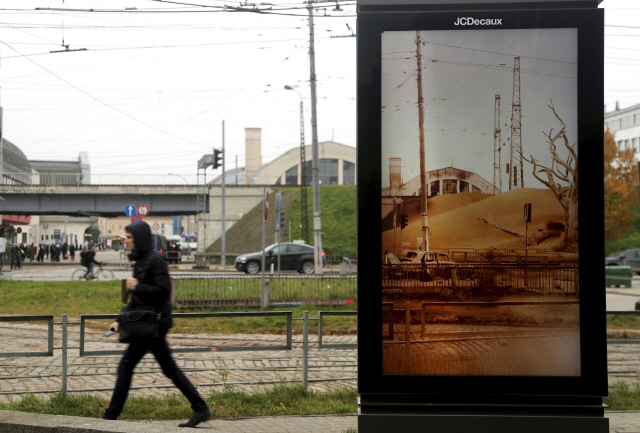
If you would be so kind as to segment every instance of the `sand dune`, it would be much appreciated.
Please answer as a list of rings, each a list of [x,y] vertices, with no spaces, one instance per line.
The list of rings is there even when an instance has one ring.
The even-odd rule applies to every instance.
[[[514,242],[519,237],[498,229],[490,224],[494,224],[523,236],[525,232],[525,224],[523,220],[523,208],[526,203],[532,203],[532,222],[528,224],[530,233],[544,228],[548,221],[565,222],[564,211],[551,191],[547,189],[522,188],[506,192],[495,196],[483,194],[465,193],[438,196],[428,200],[429,234],[430,249],[453,248],[499,248]],[[403,232],[403,241],[416,243],[416,238],[422,236],[420,207],[419,206],[406,206],[402,211],[409,214],[409,223]],[[382,233],[383,249],[393,247],[393,230],[388,230]]]

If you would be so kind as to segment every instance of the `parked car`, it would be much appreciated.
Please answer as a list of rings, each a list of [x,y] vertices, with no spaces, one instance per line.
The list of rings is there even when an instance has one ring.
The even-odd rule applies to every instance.
[[[392,266],[389,276],[393,279],[412,278],[418,279],[421,281],[430,281],[437,277],[446,278],[451,278],[451,269],[449,265],[453,265],[454,263],[447,254],[428,251],[408,251],[403,259],[398,260],[394,255],[389,254],[388,261]]]
[[[173,262],[178,263],[181,259],[181,251],[174,249],[170,249],[168,243],[166,236],[156,234],[152,234],[152,248],[160,252],[162,256],[168,264]]]
[[[628,249],[614,256],[610,256],[605,258],[605,266],[630,266],[633,272],[640,272],[640,248],[631,248],[633,249]]]
[[[270,269],[272,263],[277,270],[278,256],[280,254],[280,270],[295,270],[301,273],[310,274],[314,273],[315,269],[314,260],[314,252],[313,247],[305,244],[293,243],[281,243],[271,245],[265,249],[265,265],[266,269]],[[237,257],[235,261],[235,267],[238,271],[252,274],[256,274],[261,271],[262,255],[262,251],[248,254],[243,254]],[[326,259],[324,251],[322,251],[323,268],[326,264]]]

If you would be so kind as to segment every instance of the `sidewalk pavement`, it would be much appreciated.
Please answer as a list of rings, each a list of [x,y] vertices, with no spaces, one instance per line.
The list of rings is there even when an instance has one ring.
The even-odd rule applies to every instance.
[[[110,421],[79,417],[29,414],[20,412],[0,411],[0,432],[15,433],[113,433],[117,432],[138,433],[169,433],[186,432],[176,426],[186,420],[156,421]],[[343,433],[357,431],[357,414],[347,414],[345,415],[294,416],[243,418],[237,419],[212,420],[198,426],[203,430],[214,432],[249,433],[283,432],[288,433]],[[640,411],[609,411],[604,414],[610,421],[610,433],[640,433]]]

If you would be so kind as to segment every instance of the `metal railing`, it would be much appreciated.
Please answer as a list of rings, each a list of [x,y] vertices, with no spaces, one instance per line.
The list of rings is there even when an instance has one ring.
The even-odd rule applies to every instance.
[[[261,275],[230,274],[226,275],[174,275],[175,287],[175,300],[176,306],[190,307],[204,307],[216,305],[260,305],[261,293]],[[325,304],[341,304],[348,300],[357,300],[357,275],[307,275],[285,274],[267,274],[265,278],[269,285],[269,297],[271,302],[309,302]]]
[[[442,264],[438,265],[426,264],[385,264],[383,268],[383,290],[393,290],[405,293],[441,293],[444,288],[461,289],[472,289],[481,286],[485,288],[503,290],[507,289],[524,291],[539,294],[554,294],[579,295],[579,268],[575,266],[568,266],[533,264],[524,265],[496,264]]]
[[[180,319],[237,317],[241,318],[252,317],[276,317],[281,316],[286,318],[287,325],[286,338],[286,344],[278,346],[228,346],[189,348],[172,348],[171,351],[175,353],[204,352],[211,352],[213,348],[216,352],[231,351],[258,351],[291,350],[292,346],[292,312],[257,312],[253,313],[241,312],[201,313],[172,313],[173,319]],[[123,354],[125,350],[111,351],[85,351],[84,346],[84,340],[86,324],[86,320],[115,319],[119,316],[117,314],[99,315],[101,314],[80,315],[80,356],[115,355]]]
[[[303,318],[293,318],[291,311],[245,313],[241,312],[217,313],[176,313],[171,316],[179,319],[192,318],[225,317],[233,317],[237,318],[248,317],[282,316],[286,318],[286,344],[275,346],[215,346],[215,352],[232,351],[261,351],[292,350],[294,344],[303,344],[303,372],[302,379],[269,381],[241,382],[225,382],[226,385],[258,385],[271,383],[294,382],[302,382],[305,392],[309,382],[348,380],[355,380],[355,377],[308,379],[308,373],[309,361],[308,356],[310,344],[317,343],[319,349],[354,349],[358,345],[350,344],[322,344],[322,328],[323,318],[327,316],[356,316],[357,312],[333,312],[319,311],[317,319],[308,317],[308,311],[303,311]],[[79,349],[79,356],[99,356],[118,355],[123,354],[124,350],[112,350],[90,351],[85,350],[85,341],[87,320],[93,320],[116,319],[116,314],[102,314],[80,315],[80,322],[68,322],[66,313],[62,315],[62,322],[53,322],[53,316],[18,316],[0,317],[0,322],[21,322],[46,320],[48,324],[48,352],[26,352],[0,353],[0,357],[22,357],[53,356],[53,349],[62,350],[61,363],[61,388],[53,390],[1,391],[0,395],[35,393],[75,392],[106,391],[114,390],[109,387],[98,388],[68,389],[67,384],[68,364],[67,366],[68,349]],[[69,325],[80,325],[80,343],[78,347],[68,347],[68,341],[67,330]],[[303,341],[293,341],[292,320],[303,320]],[[206,352],[211,352],[213,347],[194,347],[190,348],[171,348],[171,353]],[[319,336],[317,341],[309,341],[309,320],[318,320]],[[62,342],[61,347],[54,347],[54,337],[53,328],[54,324],[62,325]],[[175,385],[150,385],[146,386],[132,386],[131,389],[159,388],[171,388]],[[203,383],[196,386],[220,386],[222,383]],[[1,381],[8,378],[0,378]]]
[[[14,185],[29,186],[123,186],[151,185],[162,186],[197,186],[197,175],[192,174],[188,175],[167,174],[161,175],[139,174],[93,174],[71,173],[4,173],[5,177],[12,180],[5,183],[6,186]]]
[[[47,343],[48,348],[46,352],[26,352],[10,353],[4,352],[0,353],[0,357],[26,357],[49,356],[53,356],[54,345],[53,342],[53,333],[54,317],[50,315],[37,316],[16,316],[0,317],[0,322],[22,322],[43,321],[47,321],[48,326]]]

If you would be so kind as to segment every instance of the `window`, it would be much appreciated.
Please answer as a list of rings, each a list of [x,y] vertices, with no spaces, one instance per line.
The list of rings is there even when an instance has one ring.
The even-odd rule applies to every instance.
[[[624,141],[620,140],[617,142],[618,146],[618,151],[622,151],[624,150],[623,147],[623,142]]]
[[[469,192],[469,183],[464,181],[460,181],[460,192]]]
[[[632,146],[634,153],[638,152],[639,149],[638,148],[637,143],[638,139],[636,138],[634,138],[631,140]]]
[[[624,150],[628,150],[630,148],[629,145],[630,144],[628,139],[626,140],[624,140]]]
[[[453,179],[446,179],[444,180],[443,181],[443,194],[452,194],[457,193],[457,180]]]
[[[304,253],[310,251],[312,251],[301,245],[290,244],[288,247],[287,252],[292,253]]]
[[[431,197],[439,195],[440,185],[440,181],[438,180],[431,182],[430,187],[431,185],[431,192],[429,195],[429,197]]]
[[[343,161],[343,184],[348,185],[354,185],[355,183],[355,164],[345,161]]]
[[[288,170],[285,174],[285,184],[288,185],[297,185],[298,183],[298,165],[296,165]]]
[[[338,159],[319,159],[319,180],[321,184],[326,185],[338,184]],[[306,184],[308,185],[312,184],[312,161],[306,161],[306,174],[307,180]]]

